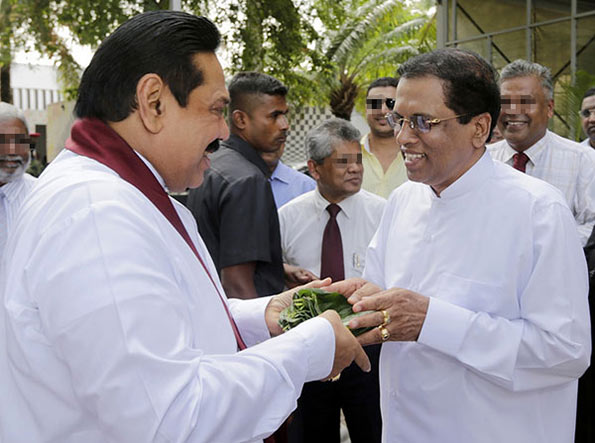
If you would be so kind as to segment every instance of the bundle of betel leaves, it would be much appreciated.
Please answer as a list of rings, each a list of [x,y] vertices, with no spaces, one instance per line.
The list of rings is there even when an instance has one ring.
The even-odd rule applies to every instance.
[[[315,317],[329,309],[335,310],[341,318],[344,325],[348,328],[348,323],[354,318],[372,312],[366,311],[355,313],[352,310],[352,306],[342,294],[335,292],[329,292],[315,288],[308,288],[299,290],[293,294],[291,305],[283,310],[280,314],[279,324],[284,331],[286,331],[311,318]],[[369,327],[367,328],[359,328],[351,330],[355,337],[373,328]]]

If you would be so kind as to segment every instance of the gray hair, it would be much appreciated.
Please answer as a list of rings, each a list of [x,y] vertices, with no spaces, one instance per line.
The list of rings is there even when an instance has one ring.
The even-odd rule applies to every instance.
[[[308,132],[305,142],[305,146],[310,159],[320,164],[334,152],[336,142],[351,142],[355,141],[359,143],[361,136],[360,131],[348,121],[340,118],[332,118],[325,121]]]
[[[19,109],[13,105],[5,102],[0,102],[0,122],[15,119],[20,120],[24,125],[29,133],[29,128],[25,117],[23,112]]]
[[[547,99],[552,101],[554,94],[554,88],[550,69],[537,63],[531,62],[521,59],[517,59],[504,67],[500,75],[500,84],[507,79],[530,76],[536,76],[541,82],[541,84]]]

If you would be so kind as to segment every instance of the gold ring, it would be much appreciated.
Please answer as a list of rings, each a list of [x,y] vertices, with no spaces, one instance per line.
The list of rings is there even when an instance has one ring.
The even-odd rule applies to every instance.
[[[334,378],[333,376],[330,380],[331,382],[335,382],[339,380],[341,376],[341,373],[337,374]]]
[[[387,341],[390,337],[390,334],[386,327],[383,325],[382,325],[378,327],[381,333],[382,340],[383,342]]]
[[[383,314],[384,320],[383,318],[383,323],[379,326],[384,326],[388,325],[390,321],[390,317],[389,313],[385,310],[382,310],[381,313]]]

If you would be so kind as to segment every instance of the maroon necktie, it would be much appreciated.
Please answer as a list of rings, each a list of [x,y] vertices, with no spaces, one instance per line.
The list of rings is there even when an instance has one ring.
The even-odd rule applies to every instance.
[[[331,277],[333,281],[337,281],[344,280],[344,265],[342,241],[339,227],[336,218],[341,209],[337,204],[329,204],[326,209],[329,212],[330,216],[324,231],[322,243],[321,260],[321,265],[320,278]]]
[[[240,350],[245,349],[246,347],[227,305],[214,280],[186,230],[169,197],[148,167],[124,140],[106,124],[100,120],[85,118],[74,123],[71,130],[71,137],[66,141],[65,148],[82,156],[91,158],[117,172],[120,177],[140,190],[167,219],[183,238],[194,253],[216,290],[223,304]]]
[[[529,157],[523,152],[519,152],[521,153],[515,153],[513,156],[513,167],[518,170],[524,173],[526,168],[526,165],[529,160]]]

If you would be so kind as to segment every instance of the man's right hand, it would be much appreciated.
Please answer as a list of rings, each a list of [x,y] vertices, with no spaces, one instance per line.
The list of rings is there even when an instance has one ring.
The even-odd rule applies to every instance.
[[[343,324],[340,317],[336,311],[332,310],[328,310],[319,315],[329,321],[333,327],[335,338],[335,352],[332,370],[327,378],[332,378],[340,374],[342,370],[351,364],[355,360],[356,364],[365,372],[371,371],[371,364],[366,354],[361,346],[351,332]]]

